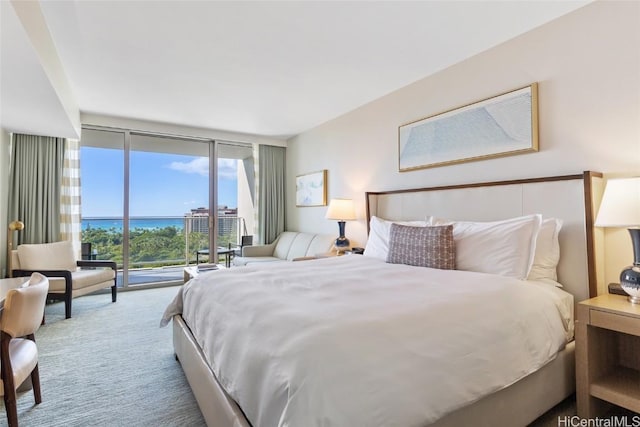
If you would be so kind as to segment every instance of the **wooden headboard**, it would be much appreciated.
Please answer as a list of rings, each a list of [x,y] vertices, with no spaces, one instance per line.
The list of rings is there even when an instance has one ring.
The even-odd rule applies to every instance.
[[[366,192],[367,225],[372,215],[391,220],[420,220],[430,215],[457,220],[490,221],[537,213],[550,217],[562,219],[564,223],[559,236],[561,251],[560,262],[558,266],[558,279],[566,291],[570,292],[579,301],[598,294],[598,283],[604,280],[598,277],[598,273],[603,270],[597,267],[597,259],[602,260],[600,253],[602,234],[592,226],[603,189],[602,173],[588,171],[581,174],[446,186],[373,192]]]

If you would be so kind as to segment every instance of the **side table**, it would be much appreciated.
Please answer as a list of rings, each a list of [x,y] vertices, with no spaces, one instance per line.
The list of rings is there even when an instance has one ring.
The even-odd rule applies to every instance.
[[[200,272],[216,270],[220,268],[215,264],[198,264],[200,265],[190,266],[184,267],[183,272],[183,284],[194,278],[197,277]]]
[[[612,404],[640,413],[640,305],[630,303],[625,296],[609,294],[605,294],[582,302],[577,305],[577,315],[575,328],[576,350],[576,387],[578,416],[591,419],[604,415]]]

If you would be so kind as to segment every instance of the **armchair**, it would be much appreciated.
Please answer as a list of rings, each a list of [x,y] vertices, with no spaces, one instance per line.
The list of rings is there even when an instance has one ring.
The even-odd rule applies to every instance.
[[[17,388],[30,376],[33,387],[34,396],[36,404],[42,403],[38,364],[38,353],[34,335],[40,326],[43,317],[48,285],[47,278],[39,274],[34,274],[27,283],[20,288],[10,290],[6,295],[3,312],[0,321],[0,354],[1,366],[0,393],[3,397],[9,426],[18,426],[17,402]]]
[[[65,304],[65,318],[71,318],[72,299],[104,288],[111,287],[112,302],[116,303],[117,295],[116,279],[117,275],[117,267],[115,262],[111,261],[85,260],[77,260],[70,240],[52,243],[40,244],[25,244],[18,246],[17,250],[12,251],[12,272],[14,277],[29,276],[34,272],[39,272],[49,278],[49,290],[47,298],[54,300],[63,300]]]

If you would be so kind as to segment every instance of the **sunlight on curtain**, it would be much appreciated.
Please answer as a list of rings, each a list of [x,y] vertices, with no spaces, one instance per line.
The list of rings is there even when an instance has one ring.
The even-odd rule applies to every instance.
[[[65,140],[61,138],[18,134],[12,134],[9,186],[8,221],[19,220],[25,223],[24,230],[17,234],[16,246],[23,243],[44,243],[60,241],[60,193],[62,178]]]
[[[79,141],[68,139],[66,142],[62,180],[60,207],[60,234],[61,240],[71,240],[79,260],[81,251],[81,192],[80,169],[80,152]]]

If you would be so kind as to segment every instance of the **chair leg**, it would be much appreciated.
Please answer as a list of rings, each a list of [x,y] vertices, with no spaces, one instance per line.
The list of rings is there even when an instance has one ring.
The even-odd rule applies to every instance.
[[[115,303],[117,299],[117,287],[115,284],[111,287],[112,301],[114,303]]]
[[[12,386],[9,390],[5,389],[4,396],[4,400],[6,411],[8,423],[8,427],[18,427],[17,407],[16,400],[16,394],[15,390]]]
[[[13,371],[9,354],[9,344],[11,340],[11,336],[4,331],[0,331],[0,358],[2,363],[0,364],[1,380],[3,383],[4,397],[3,395],[9,427],[18,426],[17,416],[16,393],[16,389],[14,381]]]
[[[41,388],[40,384],[38,364],[36,364],[31,374],[31,379],[33,390],[35,401],[36,404],[40,404],[42,401],[41,392]]]
[[[72,297],[70,294],[66,294],[65,297],[65,318],[67,319],[71,318],[72,298]]]

